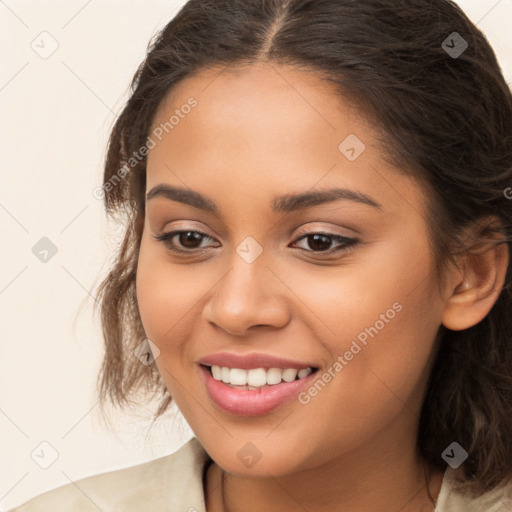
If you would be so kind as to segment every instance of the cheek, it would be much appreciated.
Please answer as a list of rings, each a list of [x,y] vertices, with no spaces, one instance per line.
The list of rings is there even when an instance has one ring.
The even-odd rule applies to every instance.
[[[191,359],[187,354],[188,346],[186,341],[194,337],[194,329],[197,324],[194,308],[202,295],[198,287],[198,279],[194,280],[187,269],[192,267],[184,266],[177,271],[177,267],[171,264],[159,248],[147,242],[143,240],[140,248],[136,282],[138,307],[146,336],[156,344],[160,351],[155,363],[169,391],[182,411],[189,411],[186,395],[182,397],[182,390],[187,387],[190,379],[189,368],[183,366],[182,361]]]
[[[161,345],[165,342],[167,349],[169,340],[176,339],[176,335],[186,324],[187,314],[193,309],[201,295],[200,290],[200,282],[192,277],[189,270],[191,266],[184,265],[177,271],[175,266],[170,263],[160,249],[145,241],[143,237],[140,249],[136,280],[138,305],[143,325],[148,337]]]
[[[346,399],[345,407],[358,402],[358,413],[369,416],[376,414],[375,397],[380,397],[383,402],[395,403],[398,407],[414,393],[424,377],[441,317],[441,302],[436,295],[432,269],[432,261],[426,241],[409,241],[403,236],[400,240],[381,242],[345,266],[330,269],[322,268],[302,273],[300,279],[293,277],[293,270],[288,270],[287,282],[294,283],[293,291],[304,303],[301,319],[308,323],[306,332],[314,332],[318,340],[328,351],[333,365],[340,355],[343,359],[342,368],[328,386],[337,395],[332,398],[340,404]],[[330,400],[317,400],[316,405],[329,404]]]
[[[382,326],[381,315],[384,315],[386,330],[390,323],[401,325],[406,317],[413,322],[406,329],[414,327],[415,319],[419,322],[415,329],[423,329],[421,323],[431,321],[432,315],[436,315],[434,288],[432,281],[432,259],[425,239],[414,239],[402,234],[398,237],[373,241],[368,245],[340,259],[338,264],[329,266],[314,265],[310,263],[298,263],[276,267],[275,272],[293,292],[290,299],[296,308],[296,314],[309,323],[312,331],[331,348],[330,352],[345,350],[344,345],[361,332],[378,322],[378,327]],[[276,286],[277,293],[285,293],[282,289]],[[396,309],[404,309],[399,314]],[[425,317],[424,312],[432,313]]]

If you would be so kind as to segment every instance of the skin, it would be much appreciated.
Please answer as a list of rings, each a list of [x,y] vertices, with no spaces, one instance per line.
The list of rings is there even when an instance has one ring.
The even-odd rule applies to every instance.
[[[137,274],[138,303],[146,334],[161,350],[155,362],[174,400],[213,461],[206,473],[205,488],[207,512],[279,510],[287,511],[431,511],[422,462],[415,448],[420,408],[433,359],[436,333],[441,325],[461,330],[479,322],[492,307],[502,287],[509,256],[504,245],[468,259],[464,272],[454,267],[441,287],[435,273],[425,214],[427,198],[422,186],[384,160],[376,130],[353,106],[310,73],[276,65],[258,64],[239,70],[210,69],[180,83],[159,107],[153,127],[165,121],[192,96],[199,102],[148,154],[147,191],[160,184],[184,187],[207,196],[219,206],[216,214],[159,196],[148,200]],[[223,351],[245,354],[259,352],[311,362],[324,373],[365,328],[372,326],[397,302],[403,307],[307,405],[294,400],[270,413],[252,418],[223,413],[209,398],[196,362],[203,356]],[[273,196],[341,187],[365,193],[383,206],[379,209],[350,200],[338,200],[285,214],[271,211]],[[303,238],[304,231],[356,238],[361,243],[342,252],[320,252],[312,239]],[[180,229],[200,231],[208,236],[184,248],[182,238],[174,237],[173,245],[192,252],[178,256],[154,236]],[[355,161],[349,161],[337,148],[349,134],[355,134],[367,147]],[[241,258],[235,248],[249,235],[264,249],[252,264]],[[236,454],[250,441],[262,455],[256,464],[248,468]],[[437,499],[443,474],[434,470],[429,491]],[[340,247],[338,240],[327,238],[327,247]]]

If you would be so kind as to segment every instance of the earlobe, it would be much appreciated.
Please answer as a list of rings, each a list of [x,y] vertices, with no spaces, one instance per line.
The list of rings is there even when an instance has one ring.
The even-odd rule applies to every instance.
[[[509,262],[509,255],[508,244],[502,241],[494,235],[494,239],[479,240],[466,251],[462,258],[461,266],[457,273],[458,278],[450,296],[447,301],[442,316],[442,325],[451,330],[462,330],[472,327],[485,318],[496,302],[503,287]]]

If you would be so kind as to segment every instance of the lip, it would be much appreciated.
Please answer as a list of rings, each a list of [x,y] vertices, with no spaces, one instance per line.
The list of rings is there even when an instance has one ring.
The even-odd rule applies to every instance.
[[[298,395],[303,389],[311,384],[312,379],[316,377],[317,371],[314,371],[305,377],[291,382],[284,382],[261,389],[253,390],[248,390],[240,388],[233,388],[221,381],[217,381],[211,374],[210,369],[206,366],[200,364],[200,371],[204,381],[208,394],[213,402],[222,410],[231,414],[242,416],[256,416],[268,413],[279,407],[284,405]]]
[[[217,365],[215,366],[234,368],[245,369],[266,368],[264,369],[275,368],[280,368],[285,369],[289,368],[304,369],[309,367],[314,368],[318,368],[314,364],[306,363],[283,358],[262,353],[240,354],[222,352],[207,356],[199,360],[198,363],[203,365],[210,366]]]

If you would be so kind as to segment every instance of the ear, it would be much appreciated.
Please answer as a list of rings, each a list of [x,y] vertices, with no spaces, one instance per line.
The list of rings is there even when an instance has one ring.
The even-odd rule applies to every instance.
[[[442,316],[442,325],[451,330],[464,330],[477,324],[488,314],[497,300],[503,287],[509,262],[509,250],[502,230],[491,227],[491,223],[500,220],[493,217],[480,222],[469,229],[467,235],[469,242],[465,251],[457,258],[459,262],[457,269],[453,272],[447,301]]]

